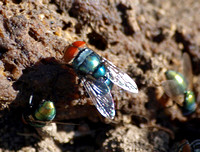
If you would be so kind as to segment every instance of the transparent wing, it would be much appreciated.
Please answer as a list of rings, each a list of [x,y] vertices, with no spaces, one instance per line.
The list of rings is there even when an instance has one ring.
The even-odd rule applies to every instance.
[[[98,80],[94,80],[88,79],[83,78],[82,81],[83,84],[86,89],[87,92],[91,98],[94,104],[98,110],[103,116],[108,118],[113,119],[115,115],[115,111],[114,102],[111,95],[110,90],[106,84],[102,81]]]
[[[106,66],[108,73],[108,77],[112,82],[125,90],[129,91],[133,93],[138,93],[138,88],[136,84],[130,76],[129,76],[114,65],[109,61],[104,58],[102,59]]]
[[[182,62],[183,66],[183,74],[186,79],[186,80],[188,84],[188,89],[191,90],[192,88],[193,75],[192,68],[191,60],[188,54],[186,53],[184,53],[183,56],[183,64]]]
[[[176,81],[172,80],[167,80],[163,82],[162,81],[162,85],[164,89],[166,94],[170,97],[175,97],[184,93],[180,88],[179,90],[179,85]]]
[[[166,94],[175,101],[179,104],[182,104],[184,100],[184,94],[183,90],[179,88],[179,85],[176,81],[172,80],[167,80],[163,82],[162,81],[162,85]]]

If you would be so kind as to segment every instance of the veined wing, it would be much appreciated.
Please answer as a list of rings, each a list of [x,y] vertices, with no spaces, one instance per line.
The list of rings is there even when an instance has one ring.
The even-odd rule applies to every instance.
[[[179,89],[179,85],[176,81],[172,80],[167,80],[163,82],[162,81],[162,85],[164,89],[166,94],[170,97],[175,97],[179,95],[180,95],[185,93],[181,90],[183,89]]]
[[[184,100],[184,91],[181,89],[180,89],[179,85],[176,81],[172,80],[167,80],[163,82],[162,81],[162,85],[166,94],[175,101],[179,104],[183,104],[182,103]]]
[[[97,80],[88,79],[82,78],[82,82],[84,86],[85,87],[87,92],[91,98],[94,104],[98,110],[103,116],[108,118],[113,119],[115,115],[115,111],[114,102],[112,98],[112,96],[109,88],[103,81]]]
[[[108,77],[112,82],[125,90],[129,91],[133,93],[138,93],[138,88],[136,84],[130,76],[129,76],[114,65],[109,61],[104,58],[102,59],[104,63],[106,66],[108,74]]]
[[[183,74],[186,80],[188,85],[188,89],[191,90],[192,90],[192,86],[193,82],[192,84],[193,79],[193,75],[192,68],[191,60],[188,54],[186,53],[184,53],[183,56],[183,64],[182,62],[183,70]]]

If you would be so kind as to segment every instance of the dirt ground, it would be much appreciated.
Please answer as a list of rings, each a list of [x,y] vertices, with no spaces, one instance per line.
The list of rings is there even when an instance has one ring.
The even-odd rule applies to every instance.
[[[200,0],[167,0],[93,0],[34,0],[0,0],[0,7],[0,123],[0,151],[70,151],[81,152],[104,151],[109,152],[113,151],[138,152],[176,152],[179,145],[185,139],[191,142],[200,138],[200,111],[199,107],[200,95]],[[139,89],[139,94],[128,93],[115,85],[111,92],[115,102],[116,114],[115,118],[111,120],[105,118],[99,114],[72,68],[63,63],[62,59],[65,47],[78,39],[87,42],[88,46],[100,55],[106,58],[133,78]],[[161,84],[165,79],[164,73],[169,69],[182,72],[182,56],[184,52],[188,53],[192,61],[193,77],[192,82],[197,104],[196,112],[188,116],[183,116],[179,106],[164,94]],[[33,95],[33,102],[37,105],[44,99],[54,101],[57,112],[54,121],[42,128],[35,128],[25,124],[21,120],[22,113],[27,110],[30,95]]]

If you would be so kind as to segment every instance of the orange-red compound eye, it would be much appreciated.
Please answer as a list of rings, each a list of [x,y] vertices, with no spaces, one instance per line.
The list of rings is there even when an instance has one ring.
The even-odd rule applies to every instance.
[[[64,54],[63,58],[66,63],[70,62],[78,53],[79,52],[78,48],[71,46],[69,46],[66,50]]]
[[[82,48],[86,47],[86,43],[83,41],[75,41],[77,42],[73,42],[72,45],[78,48]]]
[[[78,48],[82,48],[86,47],[86,43],[82,41],[77,41],[73,43],[72,44],[72,45],[67,48],[64,54],[64,57],[63,58],[66,63],[70,62],[74,57],[78,54],[79,50]]]

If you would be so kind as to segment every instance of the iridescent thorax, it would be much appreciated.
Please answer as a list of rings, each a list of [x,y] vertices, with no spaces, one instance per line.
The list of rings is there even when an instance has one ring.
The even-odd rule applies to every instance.
[[[167,70],[165,74],[167,79],[169,80],[173,80],[177,82],[180,90],[185,91],[187,88],[188,83],[187,82],[183,75],[180,73],[173,70]]]

